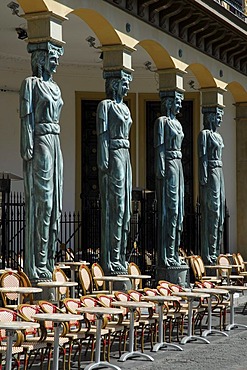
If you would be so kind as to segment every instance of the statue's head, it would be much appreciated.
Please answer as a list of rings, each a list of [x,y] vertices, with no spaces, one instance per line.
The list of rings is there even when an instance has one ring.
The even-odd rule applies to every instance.
[[[45,43],[33,44],[28,44],[28,51],[33,54],[31,56],[31,61],[33,76],[42,77],[44,72],[46,72],[51,75],[56,72],[57,65],[59,64],[59,59],[61,55],[63,55],[64,50],[63,47],[55,45],[49,42]]]
[[[117,73],[111,72],[106,72],[105,75],[106,80],[105,85],[106,92],[107,98],[114,100],[116,100],[118,96],[119,97],[123,98],[125,95],[126,97],[129,90],[129,82],[132,81],[132,77],[129,73],[123,72],[122,70],[120,74],[118,70]]]
[[[167,117],[175,116],[179,113],[182,106],[182,102],[184,98],[184,96],[182,92],[173,90],[174,91],[162,91],[160,92],[161,102],[161,111],[162,115],[169,116]]]
[[[222,119],[224,112],[222,107],[203,107],[202,109],[203,117],[203,121],[204,129],[208,129],[211,130],[216,131],[219,126],[220,128],[221,122],[222,124]]]

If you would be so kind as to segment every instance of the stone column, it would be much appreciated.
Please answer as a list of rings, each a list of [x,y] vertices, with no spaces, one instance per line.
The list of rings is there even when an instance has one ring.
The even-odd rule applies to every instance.
[[[154,132],[155,165],[156,183],[156,195],[158,206],[157,235],[156,247],[157,255],[156,282],[163,279],[186,287],[188,283],[187,278],[189,267],[179,256],[180,239],[183,227],[184,207],[184,185],[183,172],[181,160],[182,155],[181,148],[183,137],[182,127],[176,116],[180,109],[183,98],[183,76],[185,72],[179,69],[166,69],[157,71],[159,78],[159,88],[161,103],[161,116],[155,121]]]
[[[223,140],[218,130],[222,122],[223,110],[224,89],[219,88],[202,88],[201,95],[203,119],[203,126],[198,136],[198,162],[199,166],[198,173],[199,192],[200,214],[201,214],[200,223],[201,255],[205,264],[215,264],[218,256],[223,250],[222,245],[223,241],[222,237],[223,233],[223,228],[225,217],[225,192],[222,157],[222,151],[224,147]]]
[[[247,102],[240,103],[236,103],[236,146],[237,154],[236,152],[237,170],[237,233],[238,237],[237,244],[237,251],[241,253],[246,261],[247,257],[247,239],[246,235],[247,225],[247,165]]]
[[[26,220],[25,255],[26,260],[25,271],[34,285],[42,281],[51,281],[54,267],[54,260],[56,249],[57,236],[59,232],[62,200],[63,176],[63,160],[60,146],[59,135],[60,131],[59,120],[61,110],[63,103],[59,87],[53,80],[53,75],[56,71],[59,59],[63,55],[62,22],[68,18],[56,13],[47,11],[27,13],[23,16],[27,20],[28,28],[28,52],[32,54],[31,63],[33,75],[23,81],[20,91],[21,144],[21,155],[23,159],[23,172],[25,188]],[[50,288],[43,292],[42,298],[48,299],[54,297],[54,291]],[[31,97],[35,96],[36,100]]]
[[[111,46],[102,46],[103,58],[103,76],[105,80],[106,98],[99,103],[97,110],[96,127],[98,143],[97,156],[99,179],[99,184],[101,203],[101,251],[100,262],[105,274],[112,275],[126,274],[128,271],[128,262],[126,258],[126,251],[131,219],[132,173],[129,151],[130,147],[130,143],[129,139],[132,122],[131,113],[128,106],[124,102],[124,98],[127,94],[129,89],[129,83],[132,79],[131,56],[133,49],[124,45],[113,45]],[[114,285],[114,289],[121,289],[125,290],[131,288],[120,282],[118,285]]]

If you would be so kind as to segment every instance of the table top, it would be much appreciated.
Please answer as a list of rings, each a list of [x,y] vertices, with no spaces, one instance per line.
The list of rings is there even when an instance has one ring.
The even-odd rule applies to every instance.
[[[119,307],[134,308],[151,308],[153,307],[152,303],[147,302],[131,301],[114,301],[113,300],[112,305]]]
[[[58,322],[73,321],[84,320],[82,319],[84,318],[79,315],[74,314],[58,313],[40,313],[32,315],[32,318],[39,321],[51,321]]]
[[[126,274],[122,274],[124,275],[117,275],[119,276],[128,278],[133,279],[150,279],[151,277],[151,275],[145,275],[139,274],[141,275]]]
[[[6,268],[7,269],[0,269],[0,275],[6,272],[11,272],[16,273],[19,271],[15,270],[14,270]]]
[[[95,306],[97,307],[81,307],[75,310],[78,312],[82,313],[99,314],[122,314],[123,312],[123,310],[118,308],[110,307],[100,307]]]
[[[158,295],[156,296],[144,296],[140,299],[147,301],[161,303],[168,302],[177,301],[181,300],[181,297],[171,296],[162,296]]]
[[[191,291],[196,292],[198,292],[207,293],[211,295],[216,294],[226,294],[226,291],[224,289],[216,288],[195,288]]]
[[[68,266],[75,266],[86,265],[90,265],[90,263],[86,261],[66,261],[61,263]]]
[[[22,294],[29,293],[38,293],[42,292],[42,290],[41,288],[31,287],[0,287],[0,292],[9,293],[24,293]]]
[[[63,281],[47,281],[43,282],[39,282],[37,285],[37,286],[46,287],[70,287],[77,286],[78,284],[77,282],[65,281],[67,282]]]
[[[39,323],[31,322],[17,321],[13,321],[11,322],[0,322],[0,329],[17,330],[25,330],[31,328],[38,328],[40,327]]]
[[[216,288],[224,289],[230,291],[242,291],[247,290],[247,286],[243,286],[239,285],[241,286],[233,285],[224,285],[220,286],[216,286]]]
[[[209,298],[210,296],[210,295],[206,293],[202,293],[187,291],[183,292],[172,292],[172,295],[180,297],[184,297],[189,299],[190,298]]]
[[[205,265],[204,267],[208,269],[231,269],[236,266],[234,265]]]
[[[103,275],[105,276],[95,277],[94,276],[94,280],[107,281],[125,281],[130,280],[126,277],[120,276],[107,276]]]

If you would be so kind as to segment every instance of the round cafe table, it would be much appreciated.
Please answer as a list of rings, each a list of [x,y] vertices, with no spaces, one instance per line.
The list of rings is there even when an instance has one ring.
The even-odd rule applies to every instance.
[[[95,362],[86,366],[84,370],[88,370],[100,368],[104,367],[108,367],[117,370],[122,370],[117,366],[112,364],[106,361],[101,361],[100,359],[101,337],[101,330],[103,317],[105,314],[109,314],[118,315],[123,313],[123,310],[119,309],[120,308],[104,307],[99,307],[95,306],[97,307],[81,307],[77,309],[77,312],[82,313],[86,313],[95,314],[96,318],[96,336],[95,357]]]
[[[151,279],[151,275],[144,275],[142,274],[138,275],[128,274],[124,274],[122,275],[117,275],[119,276],[129,278],[132,282],[132,289],[136,290],[138,287],[136,283],[136,280],[141,279],[141,280],[144,279]]]
[[[226,290],[230,295],[230,323],[226,328],[227,331],[231,330],[231,329],[240,327],[244,329],[247,329],[247,325],[239,324],[235,323],[235,319],[234,300],[234,293],[246,291],[247,290],[247,286],[226,285],[216,287],[218,288]]]
[[[220,334],[226,336],[228,336],[228,334],[222,331],[215,329],[212,328],[212,297],[216,295],[222,295],[226,294],[226,291],[224,289],[210,288],[196,288],[192,290],[193,292],[206,293],[210,295],[210,296],[208,299],[208,320],[207,329],[203,331],[202,336],[205,337],[208,335],[213,334],[213,333]]]
[[[37,285],[37,286],[47,288],[55,288],[56,290],[56,294],[55,301],[58,302],[59,302],[59,287],[70,287],[68,288],[74,287],[78,285],[78,283],[73,281],[46,281],[42,282],[39,282]]]
[[[116,282],[128,281],[129,279],[125,277],[118,275],[120,276],[109,276],[103,275],[105,276],[94,277],[94,280],[103,281],[105,281],[109,283],[109,294],[112,294],[113,288],[113,283]]]
[[[58,370],[59,368],[59,332],[60,324],[64,322],[83,320],[83,317],[79,315],[74,314],[58,313],[39,313],[34,315],[33,314],[32,318],[38,321],[52,321],[54,324],[54,339],[53,360],[53,370]]]
[[[26,322],[20,321],[13,321],[11,322],[0,322],[0,329],[5,329],[6,331],[7,340],[7,344],[6,361],[5,370],[11,370],[12,366],[12,350],[14,338],[14,335],[17,330],[24,330],[32,328],[39,328],[39,323]]]
[[[153,306],[152,304],[147,302],[129,301],[114,301],[113,300],[112,305],[118,307],[124,307],[128,309],[130,313],[130,317],[129,338],[129,352],[125,353],[120,357],[119,361],[123,362],[132,357],[143,357],[151,361],[155,361],[154,360],[151,356],[144,353],[138,351],[134,351],[134,315],[137,308],[152,308]]]
[[[193,335],[192,330],[193,310],[193,303],[196,299],[205,298],[209,298],[210,296],[211,295],[205,293],[189,292],[186,291],[182,292],[173,292],[172,295],[184,298],[188,301],[188,329],[187,336],[184,336],[181,341],[181,344],[185,344],[190,341],[194,340],[198,340],[204,342],[208,344],[210,343],[206,338],[195,335]]]
[[[11,294],[17,294],[17,304],[20,304],[21,302],[21,295],[24,294],[31,294],[43,292],[41,288],[33,287],[23,287],[19,286],[21,287],[0,287],[0,292]]]
[[[169,347],[177,349],[181,351],[183,350],[180,346],[172,343],[168,343],[163,341],[163,306],[165,302],[171,302],[178,301],[182,298],[178,297],[172,296],[160,296],[156,295],[158,296],[143,296],[142,299],[146,301],[153,302],[158,305],[159,323],[158,329],[159,331],[158,338],[159,336],[159,342],[155,344],[152,351],[157,352],[159,349],[166,348],[168,349]]]

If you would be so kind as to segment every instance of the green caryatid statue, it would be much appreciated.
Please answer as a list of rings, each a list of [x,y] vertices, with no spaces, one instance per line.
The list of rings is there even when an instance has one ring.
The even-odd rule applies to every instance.
[[[99,174],[99,183],[101,202],[101,263],[104,271],[111,274],[126,273],[127,268],[126,257],[127,238],[130,228],[131,206],[132,180],[132,172],[129,151],[130,145],[129,138],[129,134],[132,121],[130,111],[127,105],[123,102],[123,98],[127,95],[129,88],[130,75],[122,71],[114,72],[105,72],[106,84],[106,92],[107,98],[99,103],[97,110],[97,134],[98,138],[97,155],[97,159]]]
[[[49,42],[35,44],[28,44],[28,50],[31,54],[31,61],[33,76],[25,79],[21,85],[20,94],[21,140],[21,155],[23,159],[23,165],[25,196],[26,225],[25,254],[25,270],[31,280],[44,279],[51,279],[54,266],[55,245],[59,228],[62,205],[63,171],[63,161],[59,139],[60,129],[59,120],[63,102],[59,87],[53,80],[52,76],[56,71],[59,58],[63,53],[63,48],[56,46]]]
[[[158,255],[158,262],[160,266],[174,267],[182,265],[179,258],[179,250],[181,235],[183,227],[184,205],[184,180],[182,164],[181,160],[182,156],[181,147],[184,136],[182,127],[176,116],[179,112],[182,106],[183,94],[177,91],[164,91],[160,93],[161,101],[161,110],[162,116],[155,121],[154,130],[155,165],[156,185],[156,192],[158,211],[158,227],[157,231]]]
[[[201,218],[201,244],[202,256],[205,263],[211,264],[215,263],[220,252],[220,248],[222,241],[222,236],[225,211],[225,193],[224,180],[222,166],[222,150],[224,146],[223,140],[221,136],[217,131],[218,127],[220,127],[222,121],[223,109],[219,107],[203,107],[202,111],[203,115],[203,121],[204,129],[199,133],[198,140],[199,174],[199,191]]]

